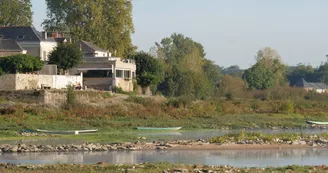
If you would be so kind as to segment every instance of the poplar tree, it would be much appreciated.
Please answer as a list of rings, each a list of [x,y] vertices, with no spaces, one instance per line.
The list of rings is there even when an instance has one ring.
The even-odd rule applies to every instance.
[[[0,0],[0,26],[31,26],[32,24],[32,13],[33,15],[31,8],[32,6],[30,0]]]

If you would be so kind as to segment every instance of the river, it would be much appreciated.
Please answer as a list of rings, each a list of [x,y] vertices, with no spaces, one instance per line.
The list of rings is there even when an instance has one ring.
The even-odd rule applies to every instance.
[[[216,165],[230,165],[240,167],[252,167],[283,166],[295,164],[296,165],[319,165],[323,164],[328,165],[328,149],[323,149],[305,148],[303,149],[279,149],[241,150],[194,150],[168,151],[170,150],[162,151],[124,151],[102,152],[94,152],[42,153],[16,153],[0,154],[0,162],[30,164],[55,164],[59,163],[76,164],[91,164],[99,162],[106,162],[116,164],[134,164],[146,162],[156,163],[159,162],[167,162],[179,164],[193,164]]]

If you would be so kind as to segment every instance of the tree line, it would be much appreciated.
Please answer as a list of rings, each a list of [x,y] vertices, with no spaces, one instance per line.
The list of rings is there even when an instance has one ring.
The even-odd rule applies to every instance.
[[[192,40],[192,39],[181,34],[172,34],[170,37],[162,39],[159,43],[156,42],[154,47],[152,47],[150,52],[139,52],[129,58],[135,58],[137,65],[137,80],[140,85],[144,87],[150,87],[153,92],[162,94],[169,97],[176,97],[185,96],[200,99],[216,96],[224,96],[228,97],[239,92],[243,92],[251,90],[262,90],[275,88],[279,87],[294,86],[297,81],[303,78],[309,82],[323,82],[328,84],[328,63],[325,63],[314,69],[311,65],[306,65],[300,64],[296,66],[288,66],[283,63],[281,57],[276,50],[269,47],[262,48],[256,54],[256,63],[250,68],[243,70],[236,65],[225,68],[218,66],[212,61],[206,58],[206,54],[203,46],[199,43]]]

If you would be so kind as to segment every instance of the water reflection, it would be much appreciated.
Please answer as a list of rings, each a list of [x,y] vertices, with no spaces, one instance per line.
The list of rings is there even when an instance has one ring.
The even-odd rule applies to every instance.
[[[161,162],[165,161],[173,163],[194,164],[219,165],[231,165],[241,167],[252,167],[281,166],[294,164],[301,165],[313,165],[328,164],[328,149],[316,149],[311,148],[307,149],[259,150],[223,150],[219,151],[207,150],[200,150],[166,151],[126,151],[104,152],[69,153],[24,153],[20,154],[16,153],[10,154],[0,154],[0,162],[36,164],[74,163],[79,164],[90,164],[100,162],[108,162],[116,164],[124,163],[127,164],[133,164],[145,162]]]

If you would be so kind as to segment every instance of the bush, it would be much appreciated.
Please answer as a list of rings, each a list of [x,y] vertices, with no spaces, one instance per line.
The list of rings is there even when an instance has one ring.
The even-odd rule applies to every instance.
[[[39,57],[31,56],[32,55],[18,54],[20,55],[16,55],[4,57],[3,56],[0,60],[0,69],[1,67],[0,73],[2,74],[7,73],[11,74],[18,73],[24,73],[33,72],[41,70],[44,64],[40,59]]]
[[[293,113],[294,111],[294,103],[291,101],[287,100],[287,101],[282,102],[279,107],[279,112],[288,114],[289,113]]]
[[[172,106],[176,108],[183,108],[181,107],[186,108],[188,106],[192,103],[194,99],[192,97],[188,96],[182,96],[172,99],[170,99],[167,103],[168,106]]]
[[[68,85],[67,88],[67,104],[68,108],[72,108],[76,103],[76,97],[74,89],[75,89],[74,85]]]

